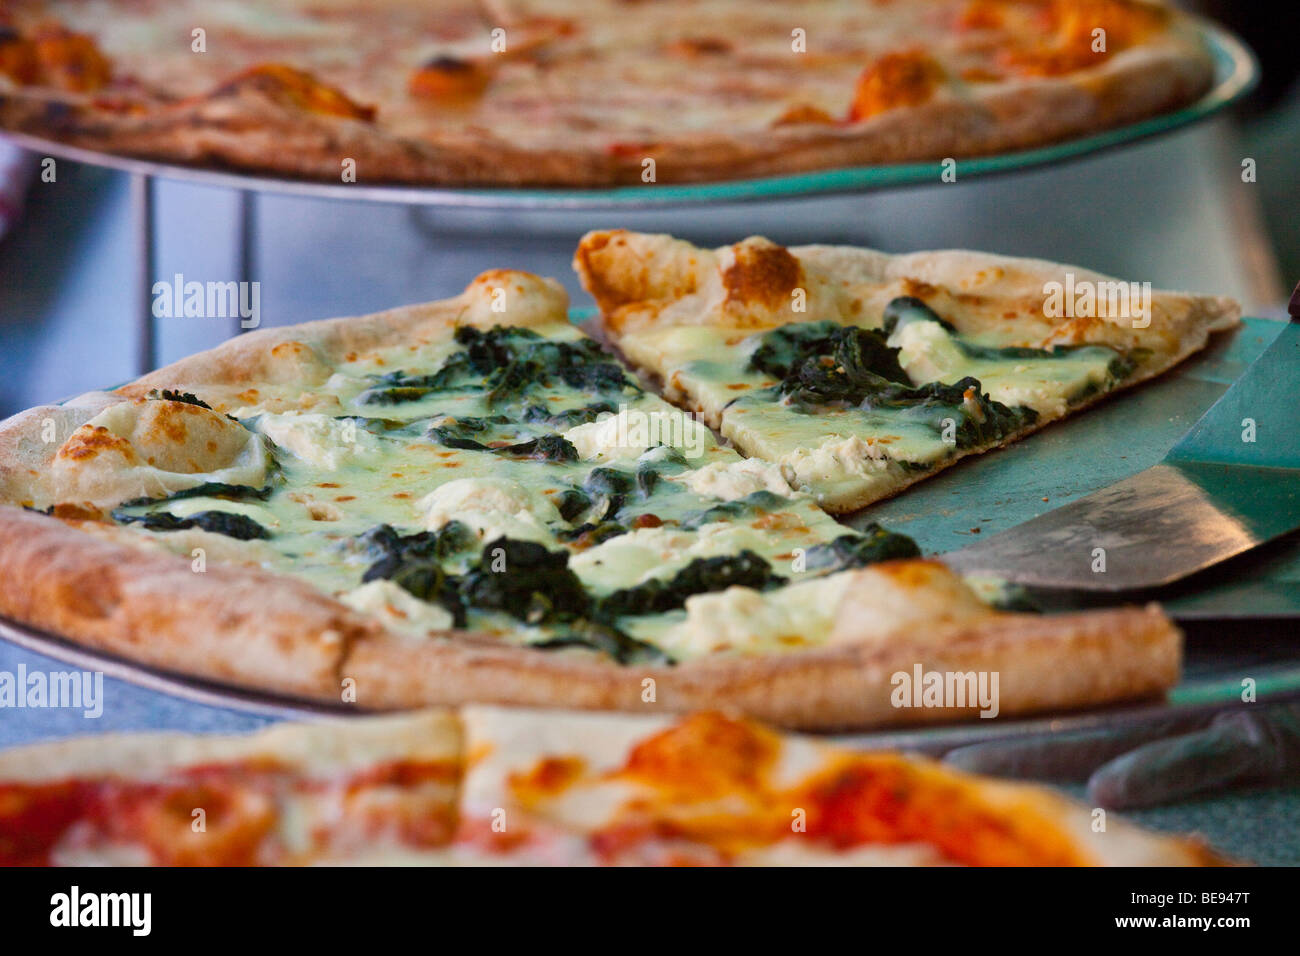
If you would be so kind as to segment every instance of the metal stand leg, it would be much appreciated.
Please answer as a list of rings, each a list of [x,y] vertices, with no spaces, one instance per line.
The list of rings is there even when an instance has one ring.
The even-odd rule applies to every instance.
[[[257,210],[256,205],[257,199],[255,191],[244,190],[239,192],[238,220],[236,242],[236,260],[240,283],[251,283],[256,281]],[[234,320],[232,335],[238,335],[249,330],[242,326],[241,319],[237,313]]]
[[[152,307],[155,266],[154,229],[154,184],[151,175],[131,174],[129,195],[132,214],[137,271],[136,276],[137,351],[136,372],[143,375],[157,366],[156,335]]]

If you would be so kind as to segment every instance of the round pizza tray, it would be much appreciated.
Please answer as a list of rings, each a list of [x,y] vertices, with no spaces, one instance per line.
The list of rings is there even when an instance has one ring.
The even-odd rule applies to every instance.
[[[842,168],[775,177],[700,184],[652,184],[599,189],[489,189],[331,183],[280,178],[130,158],[64,144],[28,134],[0,130],[0,136],[37,153],[144,176],[179,180],[201,185],[338,200],[367,201],[416,206],[541,210],[648,209],[694,205],[771,201],[941,182],[941,161]],[[959,160],[960,179],[1021,170],[1081,157],[1166,133],[1208,118],[1248,94],[1259,79],[1258,63],[1249,48],[1234,34],[1206,20],[1196,20],[1214,63],[1214,84],[1194,103],[1175,111],[1110,130],[1043,147],[1002,154]]]

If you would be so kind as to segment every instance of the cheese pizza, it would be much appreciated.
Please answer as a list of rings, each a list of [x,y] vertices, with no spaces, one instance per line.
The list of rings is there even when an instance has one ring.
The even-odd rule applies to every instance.
[[[777,0],[660,0],[649,4],[618,0],[273,0],[5,0],[0,5],[0,126],[87,148],[187,163],[331,180],[444,184],[582,186],[724,180],[847,166],[969,156],[1028,148],[1128,123],[1184,105],[1208,89],[1214,68],[1196,22],[1165,5],[1144,0],[821,0],[793,5]]]
[[[635,710],[725,706],[784,725],[810,727],[905,723],[1090,705],[1157,694],[1179,678],[1180,635],[1156,607],[1049,616],[1011,610],[1015,596],[991,581],[965,580],[886,528],[841,526],[776,462],[741,457],[694,417],[662,401],[568,320],[566,295],[554,281],[502,269],[481,275],[457,298],[369,316],[258,330],[114,390],[29,410],[0,424],[0,615],[154,667],[269,691],[374,709],[474,702]],[[933,709],[899,707],[893,699],[895,674],[926,671],[999,674],[997,706],[967,698]]]
[[[1222,861],[1197,841],[1148,833],[1117,819],[1097,829],[1090,811],[1043,788],[972,777],[920,758],[840,749],[716,712],[671,716],[590,715],[472,707],[459,714],[432,712],[321,725],[285,725],[239,738],[154,734],[101,736],[0,752],[0,865],[263,865],[347,864],[488,865],[967,865],[972,866],[1211,865]]]
[[[850,512],[892,494],[967,457],[1005,444],[1121,390],[1160,374],[1206,345],[1211,334],[1237,325],[1240,307],[1228,298],[1161,292],[1066,265],[963,251],[941,251],[894,255],[849,247],[809,246],[787,249],[758,236],[712,251],[666,236],[614,231],[588,233],[576,251],[575,268],[600,307],[604,333],[633,365],[659,381],[667,398],[696,411],[742,452],[777,464],[792,488],[813,494],[832,513]]]

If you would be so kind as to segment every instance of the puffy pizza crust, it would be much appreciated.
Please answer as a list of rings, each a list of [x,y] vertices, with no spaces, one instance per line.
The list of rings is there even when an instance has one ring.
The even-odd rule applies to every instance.
[[[416,707],[434,703],[488,703],[643,713],[680,712],[724,706],[780,726],[811,730],[898,726],[978,718],[978,708],[896,708],[891,702],[895,673],[911,674],[918,663],[926,672],[998,671],[1000,716],[1012,716],[1093,706],[1159,695],[1180,678],[1181,634],[1156,607],[1053,616],[997,614],[971,624],[939,625],[916,646],[911,631],[898,632],[891,641],[853,639],[862,610],[847,604],[837,613],[842,642],[835,646],[764,655],[719,655],[668,667],[626,667],[599,660],[557,657],[546,652],[463,642],[417,643],[386,633],[355,642],[339,673],[356,681],[360,702],[368,706]]]

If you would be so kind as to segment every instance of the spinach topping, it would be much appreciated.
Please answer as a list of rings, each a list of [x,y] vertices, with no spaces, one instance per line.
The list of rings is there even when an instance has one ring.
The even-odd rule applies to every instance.
[[[808,549],[805,558],[805,570],[830,573],[862,567],[880,561],[921,557],[920,549],[912,539],[906,536],[888,531],[873,521],[865,527],[860,534],[845,534],[828,543],[820,544]]]
[[[492,450],[499,455],[515,459],[529,459],[553,462],[568,462],[577,461],[579,457],[577,450],[568,440],[559,435],[552,434]]]
[[[630,588],[620,589],[599,600],[600,615],[607,617],[661,613],[683,607],[688,597],[702,593],[720,591],[732,586],[740,586],[763,590],[786,583],[786,579],[774,573],[767,561],[753,551],[745,550],[738,554],[694,559],[669,579],[652,579]]]
[[[965,448],[992,442],[1035,422],[1038,416],[1035,410],[1026,406],[1011,407],[995,401],[981,391],[981,384],[976,378],[968,376],[950,385],[936,382],[913,388],[895,386],[882,389],[873,396],[864,396],[860,407],[867,410],[897,409],[903,411],[902,418],[924,422],[937,432],[942,432],[945,418],[956,422],[955,439],[957,448]]]
[[[511,424],[511,419],[503,414],[483,417],[441,417],[442,423],[429,428],[426,434],[432,440],[447,447],[472,450],[489,450],[487,445],[477,439],[468,436],[476,435],[483,439],[492,428]]]
[[[529,624],[544,624],[564,615],[583,616],[590,610],[590,599],[580,579],[568,566],[569,553],[564,550],[552,552],[539,543],[501,537],[485,545],[478,565],[465,576],[460,590],[469,605],[476,608],[503,611]]]
[[[900,350],[888,347],[884,332],[821,322],[781,327],[766,334],[751,358],[751,366],[782,378],[774,390],[786,402],[810,413],[830,407],[897,412],[899,417],[926,425],[936,432],[943,432],[945,418],[956,422],[955,438],[957,447],[963,448],[994,441],[1037,420],[1037,412],[1025,406],[1010,407],[990,399],[977,379],[969,376],[949,385],[938,381],[914,387],[897,361]],[[893,300],[887,308],[887,319],[895,326],[902,321],[939,320],[922,302],[905,298]]]
[[[553,627],[563,633],[530,646],[543,649],[582,646],[605,652],[621,664],[670,662],[661,650],[624,633],[606,619],[574,572],[568,566],[568,551],[550,551],[541,544],[502,537],[485,545],[478,566],[466,574],[460,584],[461,595],[467,606],[505,612],[529,624]]]
[[[890,336],[900,327],[915,321],[928,321],[936,323],[949,333],[956,334],[957,328],[942,318],[921,299],[909,296],[901,296],[895,298],[888,303],[883,311],[882,331],[886,337]]]
[[[462,523],[452,522],[437,531],[402,536],[386,524],[373,529],[359,538],[360,545],[378,557],[362,577],[363,582],[381,578],[391,580],[421,600],[437,603],[451,613],[457,627],[465,627],[468,609],[504,612],[530,625],[552,627],[562,633],[532,646],[544,649],[584,645],[609,654],[620,663],[667,661],[660,650],[628,636],[603,619],[578,576],[568,567],[568,551],[550,551],[541,544],[502,537],[485,544],[476,563],[461,576],[447,570],[442,562],[472,545],[475,536]]]
[[[217,511],[204,511],[182,518],[166,512],[158,511],[137,515],[127,515],[118,510],[113,512],[113,518],[120,523],[141,523],[146,530],[164,532],[183,530],[195,527],[241,540],[266,539],[271,537],[270,532],[258,522],[244,515]]]
[[[637,491],[640,497],[647,498],[651,496],[660,479],[660,472],[645,462],[637,466],[635,473],[635,480]]]
[[[611,401],[598,401],[584,406],[559,412],[553,412],[542,404],[528,404],[521,410],[521,417],[525,423],[543,425],[559,430],[565,430],[595,421],[603,414],[615,414],[619,407]]]
[[[452,521],[436,531],[425,531],[403,536],[385,523],[359,536],[358,543],[375,558],[362,577],[363,583],[378,579],[391,580],[419,599],[440,605],[451,614],[457,627],[465,627],[466,611],[460,594],[458,578],[444,570],[442,561],[472,546],[477,539],[472,531],[460,522]]]
[[[566,522],[571,522],[592,506],[592,499],[585,493],[577,489],[566,489],[557,498],[555,502],[560,515]]]
[[[568,624],[566,633],[528,646],[545,650],[576,646],[585,647],[605,653],[621,664],[673,664],[672,660],[661,650],[653,645],[638,640],[611,625],[583,617]]]
[[[583,490],[589,499],[591,509],[590,520],[597,522],[612,520],[623,507],[627,497],[635,485],[635,478],[629,473],[606,467],[596,467],[584,479]]]
[[[786,325],[766,333],[749,359],[749,367],[782,380],[781,392],[786,395],[800,383],[809,388],[819,385],[829,393],[844,391],[850,383],[862,381],[864,376],[904,384],[911,383],[898,362],[898,351],[886,345],[887,333],[877,330],[841,325],[830,320]]]
[[[140,507],[196,497],[209,497],[235,501],[255,499],[265,501],[270,497],[276,486],[277,482],[273,480],[261,487],[213,482],[204,483],[188,489],[183,489],[160,498],[142,497],[122,502],[118,509]]]
[[[1048,349],[1013,346],[1002,347],[979,345],[962,339],[953,325],[943,319],[922,301],[913,297],[898,297],[891,301],[884,310],[884,332],[891,336],[896,329],[916,321],[928,321],[936,323],[953,336],[953,344],[966,357],[975,360],[995,361],[1000,360],[1049,360],[1067,357],[1081,350],[1102,348],[1113,351],[1106,346],[1088,345],[1058,345]],[[1116,354],[1107,367],[1108,375],[1116,381],[1127,377],[1135,368],[1144,350],[1134,350],[1128,355]]]
[[[628,533],[628,528],[616,521],[606,520],[597,522],[586,522],[571,529],[556,532],[559,540],[569,542],[579,542],[588,547],[592,547],[612,538]]]
[[[640,389],[598,344],[588,339],[566,342],[550,341],[531,329],[497,326],[485,331],[464,325],[455,332],[455,341],[464,348],[450,356],[437,372],[423,375],[401,371],[375,378],[375,384],[356,399],[361,404],[393,404],[419,400],[436,391],[449,390],[485,391],[489,406],[516,399],[535,386],[551,387],[558,381],[574,389],[619,395],[627,388]]]
[[[767,512],[783,510],[789,506],[789,500],[768,490],[759,490],[741,498],[719,503],[684,515],[680,522],[680,527],[685,530],[696,530],[703,525],[713,522],[754,517]]]
[[[164,400],[185,403],[212,410],[211,406],[191,393],[178,391],[170,389],[152,389],[144,396],[150,400]]]
[[[483,417],[440,418],[441,423],[429,428],[425,435],[439,444],[452,448],[491,452],[515,459],[530,459],[555,462],[577,461],[579,457],[577,450],[569,441],[559,434],[550,434],[499,447],[492,447],[481,440],[500,427],[513,425],[512,420],[503,414]]]

